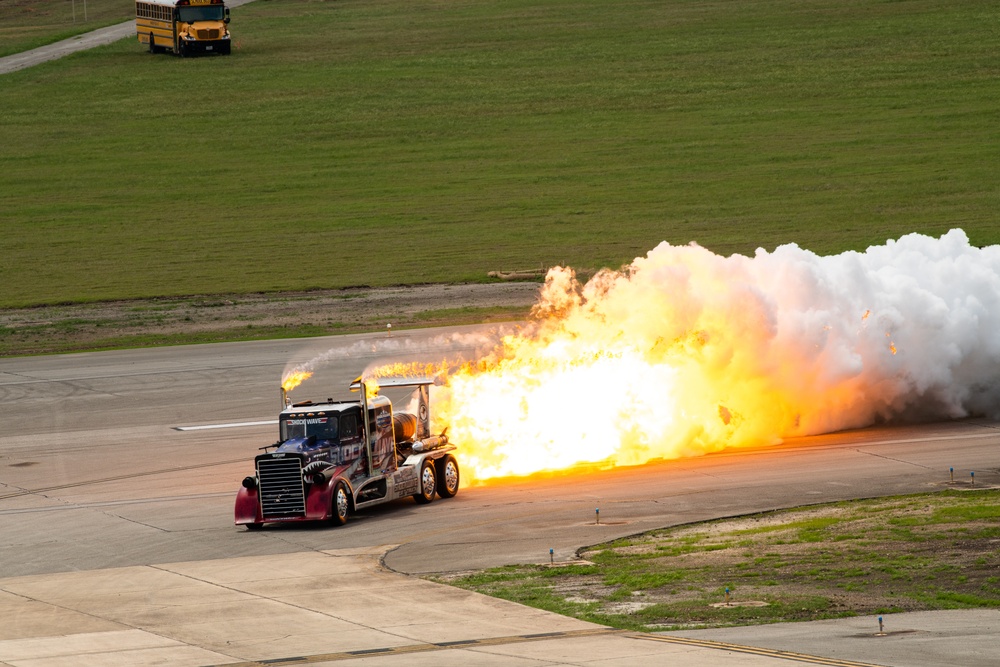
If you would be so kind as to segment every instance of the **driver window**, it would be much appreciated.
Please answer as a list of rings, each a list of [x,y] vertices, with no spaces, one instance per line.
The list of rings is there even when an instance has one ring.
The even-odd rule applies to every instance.
[[[341,416],[341,440],[352,439],[359,437],[357,417],[353,414]]]

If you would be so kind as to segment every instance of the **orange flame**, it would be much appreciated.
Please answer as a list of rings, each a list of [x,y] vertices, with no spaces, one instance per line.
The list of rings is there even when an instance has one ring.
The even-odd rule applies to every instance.
[[[625,465],[704,454],[726,448],[771,445],[786,436],[822,432],[838,414],[858,400],[858,378],[834,373],[816,356],[840,354],[841,348],[827,342],[850,327],[849,322],[819,323],[809,332],[783,334],[774,324],[771,304],[735,280],[722,284],[717,264],[727,261],[695,246],[679,250],[695,257],[681,268],[669,267],[683,279],[685,293],[652,287],[637,278],[643,259],[620,272],[603,272],[581,287],[571,269],[552,269],[534,314],[539,320],[532,333],[506,337],[490,358],[449,370],[446,386],[435,390],[434,427],[448,426],[450,439],[457,444],[467,482],[560,469],[582,464]],[[810,338],[791,344],[782,335]]]
[[[406,377],[410,378],[425,377],[433,377],[448,371],[448,364],[444,362],[398,362],[389,364],[384,364],[366,372],[365,376],[366,382],[387,377]]]
[[[312,372],[298,370],[300,371],[294,371],[288,374],[283,378],[281,386],[286,391],[290,391],[312,376]]]

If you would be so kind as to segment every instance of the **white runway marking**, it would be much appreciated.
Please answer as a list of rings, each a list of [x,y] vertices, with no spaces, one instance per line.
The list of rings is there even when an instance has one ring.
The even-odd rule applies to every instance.
[[[184,426],[174,427],[174,430],[183,431],[192,431],[214,429],[243,427],[269,425],[274,425],[279,422],[276,420],[270,420],[266,421],[259,421],[232,423],[192,426]]]

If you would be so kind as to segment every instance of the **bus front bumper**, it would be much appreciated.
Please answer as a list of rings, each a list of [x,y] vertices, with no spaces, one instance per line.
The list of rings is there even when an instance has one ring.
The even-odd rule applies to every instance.
[[[229,38],[216,40],[182,40],[182,47],[185,53],[190,55],[199,54],[218,54],[227,55],[231,53],[231,40]]]

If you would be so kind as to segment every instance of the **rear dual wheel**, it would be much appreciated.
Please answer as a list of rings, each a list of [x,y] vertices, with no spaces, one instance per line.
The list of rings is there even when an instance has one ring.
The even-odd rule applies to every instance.
[[[450,498],[455,496],[458,492],[460,480],[459,468],[456,460],[453,456],[450,455],[438,460],[438,469],[437,492],[440,497],[445,498]]]

